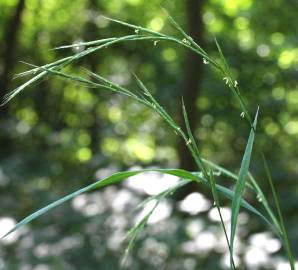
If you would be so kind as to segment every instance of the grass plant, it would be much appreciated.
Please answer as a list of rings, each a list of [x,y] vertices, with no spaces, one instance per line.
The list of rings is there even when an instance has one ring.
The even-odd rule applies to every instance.
[[[19,77],[31,77],[25,82],[6,96],[2,104],[4,105],[21,92],[31,85],[40,81],[46,77],[59,77],[94,89],[105,90],[126,96],[150,108],[166,122],[170,129],[183,139],[187,148],[196,162],[198,171],[192,172],[179,169],[161,169],[118,172],[108,177],[91,184],[44,207],[25,218],[2,237],[5,237],[21,227],[60,205],[83,193],[87,192],[120,182],[131,176],[149,171],[153,171],[178,176],[181,180],[177,185],[157,195],[148,198],[141,206],[145,205],[152,200],[156,201],[154,206],[145,217],[130,230],[128,235],[131,239],[126,250],[126,254],[130,251],[138,234],[146,224],[150,216],[160,201],[188,183],[195,181],[198,185],[198,189],[201,185],[208,186],[219,214],[230,254],[230,269],[237,269],[233,260],[234,246],[234,241],[236,233],[238,216],[241,206],[256,215],[279,237],[283,244],[290,264],[291,270],[295,270],[294,260],[285,226],[277,193],[274,187],[268,164],[260,146],[255,141],[259,108],[255,108],[256,113],[253,121],[240,90],[238,82],[234,79],[230,68],[225,58],[218,41],[215,39],[220,61],[215,60],[198,44],[187,34],[171,16],[167,14],[169,21],[177,31],[178,36],[172,36],[133,24],[109,18],[108,20],[134,30],[134,34],[91,41],[58,47],[57,50],[70,49],[79,45],[85,47],[82,51],[42,66],[35,66],[30,64],[33,68],[16,76]],[[75,74],[65,73],[64,68],[83,58],[93,54],[102,49],[121,43],[132,41],[143,42],[147,41],[156,42],[161,41],[174,43],[201,56],[203,62],[215,70],[223,80],[239,104],[241,115],[248,122],[249,135],[243,156],[238,175],[202,157],[201,153],[188,121],[186,106],[182,99],[182,112],[185,124],[185,128],[178,125],[173,118],[151,93],[137,75],[133,74],[138,87],[135,91],[116,84],[100,75],[86,70],[86,76],[82,77]],[[250,162],[254,144],[258,153],[262,156],[264,168],[271,188],[275,205],[275,209],[268,203],[268,199],[256,180],[249,171]],[[220,210],[220,194],[231,200],[231,229],[229,234],[227,231]],[[216,179],[222,174],[226,176],[235,183],[235,189],[233,190],[216,183]],[[259,207],[255,208],[243,198],[244,191],[253,192]]]

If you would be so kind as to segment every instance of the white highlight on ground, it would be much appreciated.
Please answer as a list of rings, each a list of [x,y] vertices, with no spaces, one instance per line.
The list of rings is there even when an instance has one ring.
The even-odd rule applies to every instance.
[[[156,195],[177,184],[179,180],[179,177],[174,176],[170,175],[167,175],[156,172],[147,172],[140,174],[129,178],[129,179],[125,181],[124,185],[128,187],[141,193],[145,193],[149,195]]]
[[[6,233],[16,225],[16,220],[10,217],[0,217],[0,237],[4,236]],[[14,242],[18,239],[19,233],[18,231],[15,232],[9,235],[4,238],[0,238],[0,243],[9,244]]]
[[[180,203],[179,208],[181,209],[180,210],[188,213],[191,215],[195,215],[201,212],[207,211],[211,206],[212,205],[210,201],[203,195],[201,193],[195,192],[190,194]]]

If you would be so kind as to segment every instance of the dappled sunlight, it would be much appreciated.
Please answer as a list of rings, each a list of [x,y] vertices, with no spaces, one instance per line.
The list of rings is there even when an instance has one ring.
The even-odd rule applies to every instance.
[[[262,233],[257,233],[250,236],[248,242],[249,243],[246,248],[244,257],[244,261],[249,269],[253,270],[256,269],[260,269],[263,267],[271,265],[273,267],[277,267],[274,269],[279,269],[277,264],[272,262],[274,261],[274,257],[271,257],[271,254],[276,252],[280,250],[281,246],[281,242],[277,239],[272,237],[271,233],[267,232],[260,232]]]
[[[216,17],[214,13],[211,11],[206,11],[203,16],[203,20],[207,27],[210,32],[214,32],[216,33],[220,32],[223,28],[224,26],[223,22],[220,18]]]
[[[33,248],[33,252],[36,257],[41,258],[45,258],[51,256],[57,256],[68,250],[74,249],[83,246],[83,239],[81,236],[77,235],[77,236],[70,237],[66,237],[63,239],[54,243],[50,244],[46,243],[42,243],[37,245]]]
[[[255,35],[253,31],[254,30],[248,29],[243,29],[245,30],[238,31],[237,34],[238,41],[240,49],[246,51],[250,49],[254,46],[255,42]]]
[[[143,260],[148,260],[148,258],[151,258],[151,261],[152,267],[159,268],[160,266],[164,264],[168,257],[170,251],[168,246],[164,243],[153,237],[147,237],[142,243],[142,244],[137,252],[138,256]],[[130,269],[129,266],[128,269]]]
[[[221,262],[220,260],[221,265],[223,268],[224,269],[230,269],[230,255],[229,253],[225,253],[221,258]],[[234,254],[233,258],[235,266],[238,267],[240,264],[240,260],[239,256],[235,255]]]
[[[0,187],[4,187],[5,186],[9,183],[9,179],[7,175],[5,173],[1,167],[0,168]]]
[[[6,233],[16,225],[16,220],[10,217],[0,217],[0,237],[4,236]],[[7,244],[11,244],[17,241],[20,235],[20,232],[18,231],[4,238],[0,238],[0,243]]]
[[[118,167],[111,165],[109,166],[107,166],[103,168],[101,168],[97,170],[96,169],[95,175],[96,179],[98,179],[99,180],[109,176],[114,173],[118,171]]]
[[[108,239],[107,240],[107,245],[109,249],[115,251],[120,249],[121,248],[126,235],[124,231],[122,230],[114,230],[110,235]]]
[[[280,250],[281,246],[281,243],[279,239],[275,238],[272,237],[271,233],[267,232],[261,232],[263,233],[259,233],[251,235],[249,239],[249,243],[253,246],[264,250],[266,252],[270,253],[274,253]]]
[[[76,155],[77,159],[81,162],[85,162],[91,159],[92,158],[92,154],[91,150],[87,147],[82,147],[77,150]]]
[[[202,231],[197,235],[195,239],[182,244],[182,250],[186,253],[191,253],[195,254],[197,253],[202,254],[207,253],[213,249],[214,249],[217,244],[217,239],[215,235],[210,231]]]
[[[279,260],[278,258],[275,262],[275,270],[291,270],[291,268],[288,262],[284,259],[279,258]],[[296,261],[295,264],[295,268],[298,268],[298,261]]]
[[[104,212],[107,208],[106,203],[102,197],[102,193],[101,192],[97,192],[91,195],[86,194],[82,194],[76,197],[72,200],[72,207],[86,216],[92,216],[100,214]]]
[[[155,195],[161,192],[178,183],[179,179],[179,178],[175,176],[162,174],[157,172],[146,172],[141,174],[131,177],[126,181],[125,181],[124,185],[130,188],[139,192],[148,194],[149,195]]]
[[[174,62],[177,58],[177,54],[175,50],[171,48],[167,48],[162,51],[162,56],[166,61],[170,62]]]
[[[188,236],[188,237],[193,239],[194,238],[204,229],[205,224],[203,220],[204,219],[199,218],[195,218],[197,219],[191,221],[187,223],[185,229]]]
[[[298,54],[298,49],[296,48],[289,48],[284,50],[280,53],[280,54],[278,58],[278,64],[280,68],[285,69],[290,69],[288,68],[295,66],[293,67],[297,68],[298,62],[297,58]]]
[[[17,125],[16,126],[16,130],[18,133],[23,135],[28,133],[30,131],[31,127],[29,124],[24,121],[19,121]]]
[[[49,270],[52,268],[48,265],[44,264],[39,264],[32,269],[34,270]],[[29,270],[29,268],[27,269]]]
[[[213,221],[219,222],[221,221],[219,213],[217,208],[213,208],[208,212],[208,216],[212,222]],[[220,207],[220,211],[222,216],[223,221],[226,222],[230,221],[231,216],[231,212],[230,208],[224,207]]]
[[[243,30],[248,29],[250,25],[250,21],[249,18],[243,16],[239,16],[234,19],[234,26],[235,26],[237,30]]]
[[[298,133],[298,121],[296,120],[294,121],[290,121],[285,125],[284,129],[288,134],[293,135],[297,135]]]
[[[134,200],[134,194],[127,190],[123,189],[124,190],[119,190],[114,198],[114,199],[111,204],[114,211],[117,212],[121,212],[125,210],[126,210],[127,206],[133,202]]]
[[[180,204],[180,210],[188,213],[192,215],[195,215],[201,212],[207,211],[211,206],[212,205],[210,201],[202,194],[197,192],[196,192],[189,194]]]
[[[271,41],[274,45],[279,46],[283,44],[285,40],[285,35],[283,33],[277,32],[275,32],[271,34]]]
[[[253,2],[253,0],[232,0],[228,1],[222,0],[211,0],[215,3],[219,5],[223,8],[223,12],[230,16],[234,16],[239,12],[247,10],[252,6]]]
[[[260,268],[269,264],[271,258],[269,257],[268,253],[261,249],[256,247],[252,247],[247,249],[244,258],[245,264],[247,265],[248,269],[254,270],[256,269],[260,269]]]
[[[261,44],[259,45],[258,45],[256,50],[258,55],[261,57],[267,57],[270,53],[270,47],[266,44]]]
[[[148,224],[153,224],[168,218],[171,214],[172,210],[172,205],[165,201],[161,201],[150,216],[148,220]],[[141,212],[135,217],[134,223],[137,223],[141,221],[154,207],[156,203],[157,202],[153,200],[153,201],[148,202]]]
[[[152,139],[138,138],[129,138],[125,143],[125,147],[124,147],[128,155],[132,156],[132,158],[136,157],[138,159],[144,162],[149,162],[153,160],[155,153],[154,148],[154,144]]]
[[[148,24],[148,28],[150,28],[155,31],[159,31],[163,28],[164,24],[164,19],[160,17],[156,17],[151,20],[150,21]]]

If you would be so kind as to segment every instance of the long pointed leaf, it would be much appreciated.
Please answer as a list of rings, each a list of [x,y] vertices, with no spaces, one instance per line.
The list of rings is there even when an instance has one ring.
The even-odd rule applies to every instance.
[[[136,224],[129,230],[126,236],[128,238],[130,238],[129,242],[126,249],[123,257],[122,262],[124,262],[130,251],[133,247],[136,240],[140,232],[144,227],[147,223],[151,215],[159,204],[161,200],[168,196],[172,195],[176,190],[192,181],[188,179],[183,179],[180,181],[175,185],[163,191],[156,195],[151,196],[143,201],[135,210],[142,208],[148,204],[150,202],[154,200],[156,201],[152,209]]]
[[[215,205],[217,209],[219,215],[222,228],[224,232],[225,237],[229,250],[230,253],[231,251],[231,249],[227,233],[226,229],[222,216],[220,208],[220,206],[219,195],[218,197],[215,181],[213,171],[214,170],[210,169],[210,176],[209,180],[213,197]],[[235,269],[236,269],[234,261],[233,256],[231,258],[232,268]]]
[[[257,110],[254,121],[253,126],[251,129],[247,144],[241,165],[238,179],[236,183],[235,194],[232,203],[231,227],[230,241],[231,249],[231,260],[233,257],[233,245],[236,232],[237,222],[242,194],[243,193],[246,181],[250,163],[253,145],[254,141],[258,115],[258,110]]]
[[[189,172],[184,170],[178,169],[146,169],[144,170],[132,171],[122,172],[118,172],[110,176],[96,182],[83,188],[64,197],[44,207],[30,215],[25,218],[18,223],[9,231],[3,236],[0,238],[4,238],[21,227],[27,224],[33,220],[46,213],[54,208],[75,197],[83,193],[102,187],[120,182],[125,179],[132,176],[142,173],[152,171],[160,172],[161,173],[168,174],[184,178],[198,181],[198,178]]]
[[[240,206],[244,207],[244,208],[261,218],[272,230],[276,232],[277,236],[278,235],[278,231],[277,230],[272,224],[264,215],[242,198],[240,200]],[[218,184],[215,184],[216,190],[221,193],[227,198],[231,200],[235,197],[235,192],[225,187]],[[209,185],[209,183],[206,179],[202,177],[202,173],[195,173],[202,182],[203,184],[208,185]]]
[[[112,175],[96,182],[87,186],[60,199],[42,208],[30,215],[25,218],[18,223],[8,232],[0,238],[4,238],[21,227],[27,224],[36,219],[42,215],[66,202],[79,195],[83,193],[91,191],[102,187],[120,182],[128,177],[136,175],[141,173],[153,171],[176,176],[184,179],[188,179],[208,185],[208,181],[202,177],[202,173],[196,173],[194,174],[184,170],[178,169],[145,169],[145,170],[122,172],[119,172]],[[268,219],[252,206],[243,199],[240,200],[240,205],[261,218],[270,226],[271,224]],[[235,196],[234,192],[220,185],[216,184],[216,188],[218,192],[222,193],[226,197],[232,200]]]
[[[267,161],[263,153],[262,154],[262,158],[267,177],[270,185],[273,196],[274,201],[276,206],[281,226],[283,240],[288,257],[291,269],[291,270],[295,270],[295,265],[294,258],[292,254],[292,251],[287,232],[285,227],[284,220],[281,210],[279,199],[277,193],[273,184],[273,182],[269,168]]]
[[[252,174],[248,173],[248,178],[250,182],[245,183],[247,187],[254,191],[259,199],[258,199],[265,209],[270,217],[276,228],[273,230],[278,234],[276,235],[282,239],[282,232],[281,227],[273,211],[270,206],[268,201],[256,180],[252,175]],[[209,160],[203,159],[202,159],[204,163],[208,164],[208,165],[222,173],[228,177],[236,181],[238,180],[238,176],[232,172],[216,164]]]

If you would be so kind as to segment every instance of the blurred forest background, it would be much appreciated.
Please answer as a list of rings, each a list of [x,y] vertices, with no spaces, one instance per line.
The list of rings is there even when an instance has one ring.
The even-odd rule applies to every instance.
[[[206,51],[217,56],[214,35],[218,39],[238,81],[252,114],[260,107],[257,141],[261,144],[267,157],[282,204],[282,208],[296,260],[298,252],[298,181],[298,46],[297,1],[209,0],[164,1],[160,0],[63,0],[0,0],[0,97],[24,82],[19,79],[12,80],[13,76],[29,68],[20,61],[41,65],[72,54],[73,50],[50,50],[58,46],[125,34],[132,30],[105,20],[104,15],[169,33],[175,34],[160,6],[163,6]],[[196,170],[186,148],[156,115],[143,106],[121,96],[82,87],[57,78],[52,78],[30,88],[0,109],[0,233],[4,233],[17,221],[44,205],[116,171],[140,167],[180,167],[191,170]],[[199,142],[203,156],[236,172],[239,168],[250,126],[240,117],[238,105],[219,76],[197,57],[169,43],[129,42],[106,49],[86,58],[67,70],[80,73],[83,66],[130,88],[136,88],[129,71],[135,71],[157,98],[177,120],[181,119],[181,97],[183,96],[189,113],[191,125]],[[124,235],[135,221],[134,207],[149,194],[157,193],[167,181],[172,182],[177,180],[151,173],[127,181],[122,184],[79,197],[33,222],[23,230],[0,242],[0,269],[44,270],[51,269],[120,269],[119,262],[125,248]],[[127,269],[225,269],[228,264],[228,253],[210,195],[206,190],[191,186],[163,202],[140,237],[126,263]],[[278,240],[259,219],[243,210],[240,220],[236,258],[245,269],[288,269]],[[266,193],[271,193],[265,178],[260,156],[255,152],[250,169]],[[225,217],[228,223],[230,202],[222,199]],[[257,199],[247,197],[248,201],[255,206]],[[223,178],[222,183],[232,185]]]

